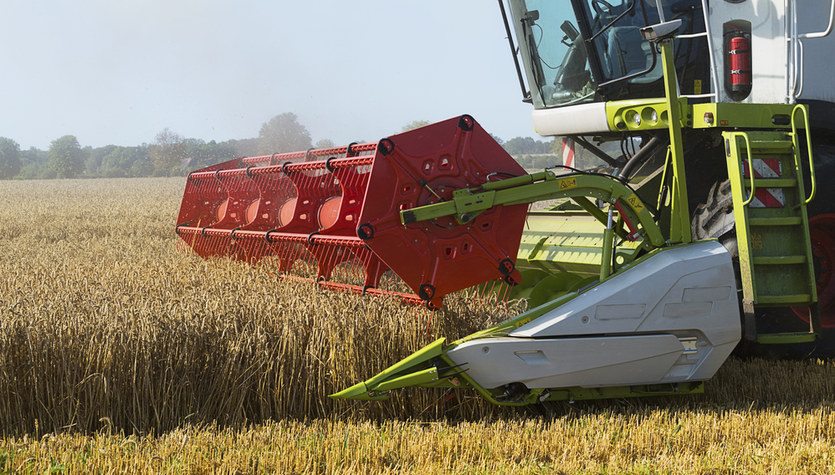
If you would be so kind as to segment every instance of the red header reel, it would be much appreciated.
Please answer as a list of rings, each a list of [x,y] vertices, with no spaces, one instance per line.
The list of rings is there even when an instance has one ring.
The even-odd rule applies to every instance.
[[[526,212],[526,205],[500,206],[487,210],[463,226],[452,217],[402,225],[400,211],[450,199],[454,190],[477,186],[488,181],[524,174],[524,170],[470,116],[462,116],[367,144],[232,160],[190,173],[178,219],[177,233],[201,257],[228,256],[253,263],[268,257],[275,260],[281,272],[306,274],[327,286],[362,291],[378,287],[382,273],[391,268],[427,305],[440,306],[443,295],[495,279],[519,281],[514,265]]]

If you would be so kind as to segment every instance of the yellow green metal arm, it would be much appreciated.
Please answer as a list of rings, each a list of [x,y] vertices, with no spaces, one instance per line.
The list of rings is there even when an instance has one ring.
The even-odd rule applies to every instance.
[[[594,174],[572,174],[557,177],[553,172],[546,171],[485,184],[479,187],[454,191],[452,200],[423,206],[401,211],[401,221],[404,225],[453,215],[460,224],[465,224],[473,220],[478,214],[495,206],[523,204],[552,199],[571,198],[606,226],[608,216],[590,203],[586,198],[595,198],[613,205],[618,204],[619,209],[627,220],[635,226],[638,233],[650,247],[660,247],[664,245],[664,238],[652,215],[632,189],[612,177]]]

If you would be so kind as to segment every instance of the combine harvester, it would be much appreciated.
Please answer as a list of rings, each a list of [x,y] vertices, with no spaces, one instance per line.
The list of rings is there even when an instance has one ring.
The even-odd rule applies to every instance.
[[[495,287],[503,298],[527,298],[528,312],[452,343],[440,339],[374,377],[333,395],[337,398],[384,399],[390,390],[410,386],[471,388],[496,404],[517,405],[550,400],[698,393],[742,339],[761,345],[801,344],[812,350],[835,324],[835,90],[832,86],[833,0],[765,0],[578,0],[564,1],[510,0],[510,19],[499,1],[525,102],[532,103],[534,127],[542,136],[560,136],[577,147],[574,167],[561,166],[528,175],[471,117],[465,115],[368,144],[234,160],[190,173],[177,226],[177,234],[200,256],[222,255],[252,262],[270,258],[281,271],[301,275],[324,286],[399,297],[437,309],[446,294],[473,287]],[[413,291],[381,290],[381,279],[390,269]],[[528,212],[530,202],[561,199],[549,210]]]

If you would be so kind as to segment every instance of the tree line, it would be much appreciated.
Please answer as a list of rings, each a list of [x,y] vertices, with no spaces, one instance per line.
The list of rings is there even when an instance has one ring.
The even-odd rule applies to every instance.
[[[236,139],[219,142],[183,137],[167,128],[156,134],[153,142],[134,146],[107,145],[102,147],[82,146],[73,134],[54,139],[46,151],[33,147],[21,151],[19,144],[10,138],[0,137],[0,179],[107,178],[161,176],[184,176],[190,171],[233,158],[329,147],[336,145],[326,138],[313,143],[309,132],[298,120],[296,114],[289,112],[277,115],[262,125],[257,138]],[[553,151],[557,141],[541,141],[528,137],[518,137],[505,141],[493,136],[524,168],[540,168],[557,163],[560,154]],[[427,125],[427,121],[418,120],[405,125],[403,131]]]

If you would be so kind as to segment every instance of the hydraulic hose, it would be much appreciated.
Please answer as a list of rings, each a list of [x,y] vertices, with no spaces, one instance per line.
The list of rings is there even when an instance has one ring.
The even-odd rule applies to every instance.
[[[645,144],[628,160],[619,173],[618,178],[627,180],[637,167],[645,162],[648,157],[662,141],[658,136],[654,136]]]

